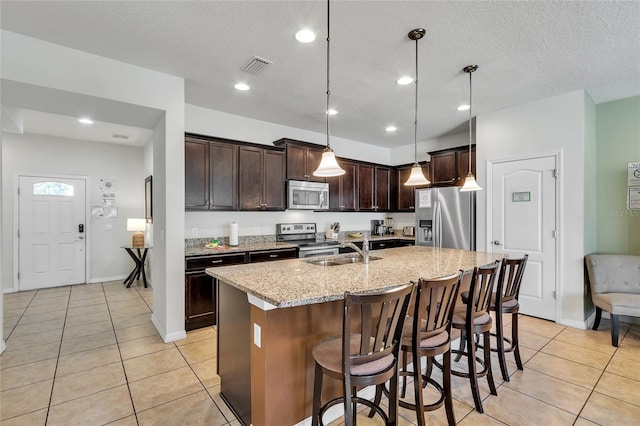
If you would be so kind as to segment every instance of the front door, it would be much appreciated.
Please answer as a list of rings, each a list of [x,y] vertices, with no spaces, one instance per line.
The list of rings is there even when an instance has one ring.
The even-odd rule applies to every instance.
[[[85,227],[85,181],[80,179],[49,177],[19,176],[18,194],[19,198],[18,228],[19,264],[19,291],[81,283],[85,283],[85,254],[86,250]]]
[[[490,206],[491,229],[488,235],[488,251],[505,253],[510,257],[521,257],[525,254],[529,255],[519,295],[520,312],[528,315],[556,321],[556,302],[555,298],[556,278],[556,156],[542,157],[493,163],[491,188],[492,202]]]

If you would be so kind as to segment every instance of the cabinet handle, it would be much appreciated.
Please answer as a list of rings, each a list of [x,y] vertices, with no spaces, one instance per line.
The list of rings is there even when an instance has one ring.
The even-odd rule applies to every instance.
[[[387,245],[383,243],[381,243],[380,242],[379,247],[384,247]]]
[[[280,255],[274,254],[270,254],[269,257],[272,258],[276,258]]]
[[[223,260],[221,259],[219,260],[213,260],[212,259],[211,264],[217,264],[223,262]]]

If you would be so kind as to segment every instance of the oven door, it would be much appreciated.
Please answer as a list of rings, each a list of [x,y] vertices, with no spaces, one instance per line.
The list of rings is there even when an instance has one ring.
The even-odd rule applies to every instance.
[[[339,249],[336,245],[331,247],[319,247],[299,248],[299,258],[305,258],[321,256],[331,256],[339,254]]]

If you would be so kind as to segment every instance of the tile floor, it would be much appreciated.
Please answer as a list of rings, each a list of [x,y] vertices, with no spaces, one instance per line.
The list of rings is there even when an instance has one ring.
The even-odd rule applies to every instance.
[[[119,281],[8,294],[4,295],[4,335],[8,349],[0,358],[0,424],[9,425],[234,425],[240,425],[219,396],[219,378],[215,373],[215,327],[189,332],[186,340],[164,344],[150,321],[152,291],[137,285],[127,289]],[[510,382],[503,382],[496,361],[494,367],[498,396],[489,395],[486,380],[480,379],[485,415],[474,411],[468,381],[453,377],[454,409],[459,425],[640,425],[640,325],[621,324],[620,348],[611,347],[608,323],[605,319],[599,331],[584,331],[521,315],[520,325],[521,350],[525,369],[522,373],[509,361]],[[427,414],[427,424],[447,424],[443,409]],[[414,425],[416,421],[413,412],[401,408],[400,426]],[[379,420],[359,416],[359,424],[380,424]]]

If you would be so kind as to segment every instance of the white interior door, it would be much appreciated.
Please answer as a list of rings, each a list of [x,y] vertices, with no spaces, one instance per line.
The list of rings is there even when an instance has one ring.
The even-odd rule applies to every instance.
[[[27,290],[81,283],[85,283],[86,245],[85,232],[86,226],[85,181],[81,179],[50,177],[19,176],[18,244],[19,248],[19,290]]]
[[[520,312],[525,314],[556,321],[556,302],[555,298],[556,282],[556,156],[544,157],[495,163],[492,166],[492,192],[491,233],[488,237],[489,249],[495,252],[501,252],[513,257],[521,257],[526,253],[529,257],[519,295]]]

